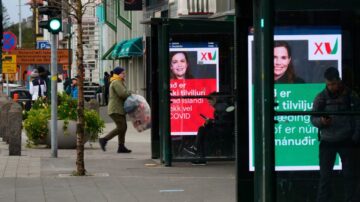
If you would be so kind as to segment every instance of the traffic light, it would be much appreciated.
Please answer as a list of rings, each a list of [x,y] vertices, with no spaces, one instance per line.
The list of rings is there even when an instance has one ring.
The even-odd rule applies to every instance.
[[[39,22],[39,27],[42,28],[47,29],[50,33],[54,34],[58,34],[62,29],[61,13],[61,9],[59,7],[53,6],[43,6],[38,8],[39,15],[46,15],[48,16],[48,20],[42,21]]]

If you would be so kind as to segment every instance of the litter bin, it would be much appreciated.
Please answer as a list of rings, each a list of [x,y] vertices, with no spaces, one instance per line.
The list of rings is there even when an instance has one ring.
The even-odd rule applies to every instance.
[[[22,107],[24,109],[27,111],[31,109],[32,104],[31,100],[32,101],[30,92],[26,89],[11,89],[10,92],[10,98],[19,103]]]

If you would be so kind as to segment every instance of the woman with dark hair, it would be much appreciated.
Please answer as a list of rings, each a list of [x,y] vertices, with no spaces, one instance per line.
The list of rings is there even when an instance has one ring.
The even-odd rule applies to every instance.
[[[190,69],[188,57],[186,52],[171,52],[170,59],[170,68],[171,70],[170,75],[170,79],[189,79],[193,78],[193,77],[190,72]]]
[[[274,44],[274,79],[275,83],[304,83],[304,80],[301,78],[296,76],[295,73],[294,67],[292,62],[291,49],[288,43],[284,41],[275,41]]]

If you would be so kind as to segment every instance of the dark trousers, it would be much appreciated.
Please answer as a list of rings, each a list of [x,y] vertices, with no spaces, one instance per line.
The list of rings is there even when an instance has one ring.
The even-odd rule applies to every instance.
[[[116,124],[116,128],[109,132],[104,138],[105,140],[109,140],[116,136],[118,136],[118,140],[119,144],[124,144],[125,142],[125,136],[127,129],[127,124],[125,115],[115,114],[111,114],[110,117],[115,123]]]
[[[105,101],[104,99],[105,102],[105,105],[108,105],[109,94],[109,90],[107,89],[105,89],[104,96]]]
[[[208,154],[209,150],[214,148],[208,148],[215,146],[210,143],[214,141],[214,138],[216,142],[216,133],[220,132],[215,126],[213,123],[209,123],[199,127],[196,139],[197,155],[200,159],[205,159],[205,156]],[[219,135],[222,133],[218,134]]]
[[[204,159],[205,157],[205,151],[206,147],[205,140],[205,136],[208,132],[209,131],[208,127],[202,126],[198,129],[198,131],[196,139],[197,155],[198,158]]]
[[[355,184],[355,161],[353,153],[354,149],[353,144],[350,139],[349,141],[337,142],[330,142],[320,141],[319,152],[320,178],[318,191],[317,202],[331,202],[331,194],[334,190],[331,190],[331,181],[334,163],[335,163],[336,156],[337,152],[340,156],[342,164],[342,173],[344,177],[345,199],[346,202],[351,202],[354,194]],[[343,190],[335,190],[338,192]]]

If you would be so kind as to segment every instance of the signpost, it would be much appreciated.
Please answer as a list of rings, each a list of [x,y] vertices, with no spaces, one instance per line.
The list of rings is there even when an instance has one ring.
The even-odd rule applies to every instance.
[[[37,41],[37,47],[35,48],[40,49],[50,49],[51,46],[49,42],[50,41],[44,40],[40,41]]]
[[[3,45],[2,50],[5,51],[10,51],[15,49],[16,48],[17,40],[17,39],[16,35],[11,32],[7,31],[9,32],[4,32],[3,35]]]
[[[9,79],[8,74],[15,74],[16,72],[16,55],[2,55],[2,74],[6,74],[7,92],[8,96],[9,94]]]
[[[10,51],[15,49],[16,48],[17,40],[16,35],[11,32],[4,32],[3,35],[2,41],[3,45],[2,47],[2,51]],[[16,74],[16,60],[15,63],[10,62],[6,61],[8,62],[2,62],[2,74],[6,73],[7,87],[7,91],[9,91],[8,82],[8,76],[9,72],[7,71],[11,71],[14,69],[13,66],[15,66],[15,72]],[[3,55],[2,58],[3,59],[4,59]],[[11,60],[12,62],[12,57]],[[3,65],[5,64],[6,66]]]
[[[16,72],[16,55],[8,55],[4,54],[2,57],[2,61],[3,69],[2,73],[5,74],[15,74]]]

